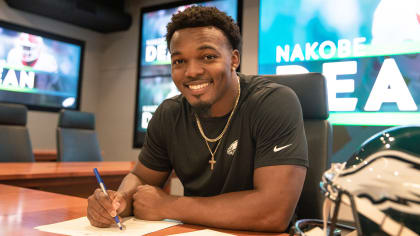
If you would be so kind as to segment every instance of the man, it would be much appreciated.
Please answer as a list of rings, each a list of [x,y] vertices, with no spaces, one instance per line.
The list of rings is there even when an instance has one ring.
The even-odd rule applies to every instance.
[[[158,108],[149,124],[145,143],[134,170],[126,176],[117,192],[108,190],[112,203],[99,189],[89,198],[88,217],[92,225],[100,227],[107,227],[114,224],[113,218],[117,213],[121,216],[133,215],[138,218],[148,220],[175,219],[187,223],[223,228],[259,231],[283,231],[287,229],[301,191],[306,173],[307,159],[307,150],[300,105],[295,94],[288,88],[257,77],[238,75],[235,68],[239,67],[241,38],[238,27],[230,17],[214,8],[208,7],[192,7],[174,15],[167,27],[167,36],[168,47],[171,53],[172,79],[182,95],[165,100]],[[180,197],[169,195],[160,189],[173,169],[184,185],[184,196]]]

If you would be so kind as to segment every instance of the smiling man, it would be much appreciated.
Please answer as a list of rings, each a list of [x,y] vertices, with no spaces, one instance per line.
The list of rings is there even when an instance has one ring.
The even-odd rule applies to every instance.
[[[236,73],[240,60],[241,37],[238,27],[230,17],[215,8],[198,6],[189,8],[174,15],[167,27],[167,37],[168,47],[171,53],[172,79],[182,94],[166,100],[159,106],[149,124],[145,143],[134,170],[125,177],[118,191],[107,190],[112,202],[98,188],[88,201],[88,218],[93,226],[107,227],[115,223],[113,218],[117,213],[121,216],[133,215],[138,218],[148,220],[175,219],[187,223],[204,225],[214,227],[245,230],[282,232],[286,230],[293,215],[304,181],[308,163],[306,139],[304,133],[301,108],[296,95],[288,88],[256,76],[247,76]],[[161,189],[173,169],[184,186],[184,196],[171,196]]]

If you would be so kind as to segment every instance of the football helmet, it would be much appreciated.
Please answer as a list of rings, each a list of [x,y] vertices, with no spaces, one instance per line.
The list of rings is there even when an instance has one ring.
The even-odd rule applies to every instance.
[[[345,163],[338,163],[332,164],[330,169],[324,173],[320,185],[326,197],[326,201],[331,201],[334,208],[329,231],[334,232],[335,225],[340,204],[343,203],[351,207],[358,235],[420,235],[420,126],[401,126],[384,130],[368,139],[360,147]],[[330,210],[324,210],[329,216]],[[324,215],[324,221],[329,218]]]
[[[22,52],[22,64],[28,66],[32,66],[35,64],[41,53],[43,42],[43,41],[42,37],[25,33],[21,33],[19,36],[18,41],[18,45],[19,45]]]

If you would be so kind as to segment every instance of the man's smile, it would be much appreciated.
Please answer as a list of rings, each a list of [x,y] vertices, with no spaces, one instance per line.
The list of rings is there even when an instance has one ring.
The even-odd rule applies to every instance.
[[[192,90],[196,90],[204,88],[208,86],[210,84],[207,82],[205,83],[200,84],[192,85],[187,86]]]
[[[184,84],[185,87],[190,95],[195,96],[200,96],[207,92],[210,88],[210,87],[213,82],[211,81],[205,81],[201,80],[203,81],[197,81],[191,82]]]

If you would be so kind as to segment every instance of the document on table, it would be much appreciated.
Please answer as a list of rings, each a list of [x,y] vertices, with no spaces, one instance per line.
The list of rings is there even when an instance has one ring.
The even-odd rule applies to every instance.
[[[87,217],[83,217],[71,220],[52,224],[35,227],[35,229],[42,231],[66,235],[76,235],[81,236],[102,235],[106,236],[117,235],[142,235],[153,232],[176,225],[181,224],[181,222],[175,221],[146,221],[137,219],[133,217],[127,217],[123,218],[121,222],[124,228],[125,229],[121,230],[115,225],[109,228],[100,228],[91,226]]]

